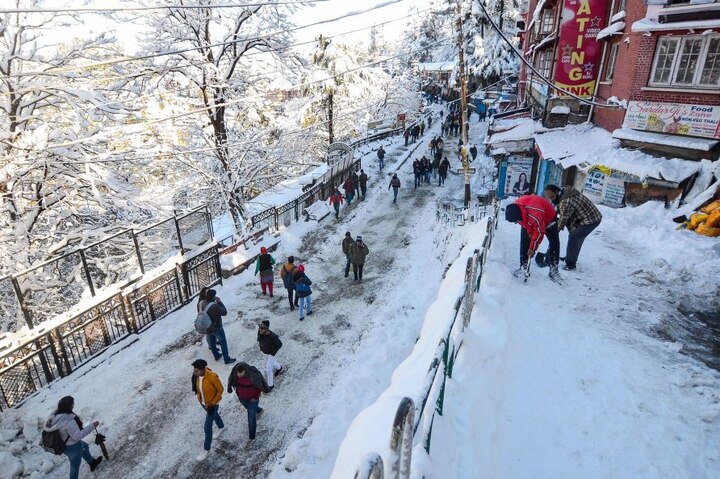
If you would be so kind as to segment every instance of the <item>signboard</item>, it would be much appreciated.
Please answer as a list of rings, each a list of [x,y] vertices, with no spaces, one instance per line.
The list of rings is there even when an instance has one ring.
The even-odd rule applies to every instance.
[[[628,106],[623,125],[624,127],[633,129],[678,135],[720,139],[720,106],[698,105],[630,101]]]
[[[529,157],[510,157],[502,161],[501,170],[501,188],[502,198],[506,198],[510,196],[520,196],[531,193],[531,178],[533,162],[533,158]]]
[[[625,182],[640,183],[640,179],[633,175],[601,166],[595,166],[588,171],[583,190],[583,194],[596,204],[604,204],[613,207],[619,207],[623,206],[625,194]]]
[[[563,6],[555,71],[555,84],[559,87],[581,97],[591,97],[594,92],[600,60],[601,48],[596,37],[600,30],[604,28],[605,11],[607,2],[603,0],[566,0]]]

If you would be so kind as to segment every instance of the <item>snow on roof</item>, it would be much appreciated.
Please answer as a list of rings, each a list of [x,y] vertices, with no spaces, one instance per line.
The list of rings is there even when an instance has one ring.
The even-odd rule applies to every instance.
[[[626,14],[625,10],[621,10],[610,18],[610,23],[613,23],[626,18]]]
[[[455,62],[448,61],[444,62],[426,62],[417,64],[417,69],[425,71],[452,71],[456,66]]]
[[[551,42],[555,41],[556,37],[554,34],[547,37],[537,44],[537,45],[533,46],[529,49],[529,53],[541,48]]]
[[[534,11],[532,16],[533,22],[537,22],[544,7],[545,6],[546,0],[539,0]]]
[[[552,108],[550,113],[553,114],[569,114],[570,112],[570,107],[563,105],[557,105]]]
[[[488,140],[488,144],[495,144],[510,141],[518,141],[531,139],[539,125],[530,118],[522,118],[510,120],[501,120],[493,123],[493,128],[497,133],[492,134]]]
[[[696,20],[680,22],[663,23],[661,24],[654,20],[648,18],[644,18],[633,23],[631,30],[634,32],[642,32],[661,31],[674,30],[691,29],[714,28],[720,27],[720,19],[700,20]]]
[[[623,30],[624,30],[626,25],[624,21],[621,21],[614,23],[603,29],[597,34],[597,41],[615,34],[622,34]]]
[[[565,129],[535,135],[536,146],[545,159],[551,159],[565,167],[576,166],[585,172],[595,165],[601,165],[637,176],[642,179],[649,178],[663,179],[678,182],[683,180],[700,170],[701,166],[700,162],[677,159],[671,159],[654,157],[640,151],[621,148],[608,131],[602,128],[586,125],[574,125]]]
[[[716,140],[666,134],[654,132],[650,132],[635,130],[628,128],[621,128],[613,131],[612,137],[623,140],[628,140],[662,145],[704,151],[709,151],[717,145],[720,141]]]

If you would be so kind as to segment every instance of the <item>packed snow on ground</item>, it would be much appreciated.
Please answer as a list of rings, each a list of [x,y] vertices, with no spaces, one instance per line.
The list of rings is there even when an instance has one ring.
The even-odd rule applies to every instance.
[[[488,276],[477,296],[475,310],[446,392],[444,416],[435,418],[428,477],[460,477],[491,478],[694,478],[717,478],[720,465],[720,374],[701,361],[720,366],[717,343],[703,346],[696,336],[715,342],[711,327],[677,312],[680,308],[717,313],[719,254],[713,250],[716,240],[673,230],[672,213],[653,203],[636,208],[614,209],[602,207],[603,222],[585,243],[576,272],[563,273],[564,286],[555,285],[546,278],[547,270],[533,268],[528,284],[523,284],[509,274],[518,262],[518,226],[501,222],[486,271]],[[415,447],[415,455],[425,454],[421,447]]]
[[[259,421],[258,437],[254,445],[248,445],[246,413],[231,395],[224,395],[220,411],[229,430],[214,443],[212,453],[204,463],[193,460],[202,449],[204,413],[190,389],[191,362],[198,357],[207,359],[225,383],[230,367],[213,361],[202,337],[194,331],[195,305],[190,305],[165,317],[140,334],[128,337],[67,377],[53,382],[19,407],[0,414],[0,452],[6,465],[12,462],[7,453],[20,462],[24,476],[56,478],[67,477],[67,459],[43,452],[37,444],[41,424],[56,406],[58,399],[68,394],[76,397],[76,411],[86,423],[98,418],[113,460],[96,471],[93,477],[226,477],[230,469],[235,477],[327,477],[332,469],[338,447],[350,421],[388,385],[391,371],[411,352],[427,308],[436,294],[442,272],[460,253],[456,243],[447,240],[448,227],[436,221],[435,200],[451,191],[462,192],[462,177],[451,175],[445,187],[425,186],[413,191],[411,160],[427,153],[428,132],[419,143],[403,147],[399,136],[388,150],[386,169],[380,173],[372,150],[363,166],[370,176],[368,198],[343,209],[340,219],[328,218],[321,223],[301,221],[280,232],[280,249],[272,254],[280,265],[287,255],[294,254],[313,282],[314,314],[299,323],[297,310],[291,312],[278,277],[275,281],[275,298],[263,297],[253,268],[229,279],[216,290],[231,312],[223,319],[231,355],[262,368],[264,360],[256,345],[257,323],[266,318],[285,343],[277,359],[288,367],[273,392],[260,400],[266,412]],[[363,236],[370,249],[364,284],[355,284],[343,277],[344,257],[339,246],[345,230]],[[397,169],[402,185],[398,204],[393,207],[388,175]],[[429,134],[437,134],[437,123]]]

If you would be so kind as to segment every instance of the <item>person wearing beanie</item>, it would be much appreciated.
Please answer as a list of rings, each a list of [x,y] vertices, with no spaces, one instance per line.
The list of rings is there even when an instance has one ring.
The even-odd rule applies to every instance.
[[[222,322],[222,316],[227,315],[228,311],[216,293],[215,289],[207,289],[204,293],[204,298],[198,305],[198,311],[202,311],[207,309],[206,313],[211,317],[212,324],[206,335],[206,341],[216,361],[222,357],[227,365],[236,362],[236,358],[230,358],[227,341]],[[217,345],[220,344],[221,352],[218,352]]]
[[[293,275],[295,288],[299,303],[299,321],[304,320],[306,306],[308,315],[312,315],[312,292],[310,287],[312,282],[305,273],[305,269],[304,265],[299,265],[295,274]]]
[[[293,275],[296,270],[296,266],[294,264],[295,259],[294,256],[289,256],[286,263],[283,266],[280,271],[280,276],[284,286],[287,291],[288,299],[291,311],[295,309],[298,305],[298,301],[297,298],[293,298],[295,290],[293,282]]]
[[[354,277],[354,282],[362,282],[363,269],[366,258],[369,253],[369,249],[362,239],[362,236],[357,236],[354,244],[351,249],[351,253]]]
[[[224,424],[219,412],[219,404],[222,398],[224,388],[217,374],[207,367],[207,362],[202,359],[197,359],[192,364],[195,381],[195,390],[196,396],[200,404],[206,412],[204,426],[204,432],[205,436],[204,445],[204,451],[196,459],[200,461],[206,458],[210,450],[213,437],[213,424],[217,425],[221,433],[224,428]]]
[[[65,448],[62,453],[68,458],[70,465],[70,479],[78,479],[82,459],[90,466],[91,471],[95,470],[102,460],[102,456],[94,458],[90,452],[88,443],[82,440],[97,428],[99,421],[94,421],[85,428],[82,421],[74,412],[74,397],[66,396],[59,400],[56,410],[47,420],[43,428],[44,432],[51,432],[58,431]]]
[[[398,179],[397,174],[393,174],[393,176],[388,187],[388,191],[392,186],[394,196],[393,203],[396,203],[397,199],[398,192],[401,185],[399,178]]]
[[[266,247],[261,247],[261,254],[257,257],[255,275],[256,277],[260,272],[260,282],[263,296],[267,294],[268,289],[271,297],[273,297],[273,281],[274,277],[273,266],[275,262],[274,258],[268,254]]]
[[[274,388],[274,378],[283,372],[283,366],[279,363],[275,357],[282,346],[282,343],[277,334],[270,330],[270,322],[267,320],[263,320],[258,327],[258,333],[257,340],[261,351],[266,357],[266,365],[267,383],[270,390]]]
[[[351,253],[351,249],[355,242],[352,238],[351,232],[347,231],[343,239],[342,244],[342,250],[344,255],[345,253],[346,261],[344,275],[346,278],[349,276],[349,272],[352,260]]]
[[[508,222],[521,224],[520,267],[513,273],[517,278],[527,267],[528,261],[534,256],[543,239],[547,235],[549,244],[547,259],[550,269],[549,277],[554,281],[559,282],[560,280],[558,269],[559,237],[556,221],[556,214],[554,206],[546,199],[537,195],[523,195],[513,203],[507,205],[505,212],[505,218]]]

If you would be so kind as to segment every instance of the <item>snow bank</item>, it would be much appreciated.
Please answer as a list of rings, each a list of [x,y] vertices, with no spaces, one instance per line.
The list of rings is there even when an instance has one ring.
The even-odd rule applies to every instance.
[[[615,34],[622,34],[623,31],[626,25],[624,21],[618,21],[620,22],[613,23],[607,27],[599,31],[597,35],[597,40],[601,40],[607,37],[609,37]]]
[[[492,128],[494,132],[489,138],[487,142],[490,145],[504,142],[524,140],[532,138],[539,125],[530,118],[521,118],[512,120],[501,120],[493,123]]]
[[[554,106],[551,110],[551,114],[566,114],[566,115],[570,113],[570,107],[563,105],[556,105],[558,106]]]

